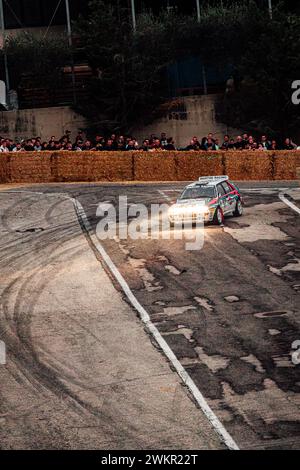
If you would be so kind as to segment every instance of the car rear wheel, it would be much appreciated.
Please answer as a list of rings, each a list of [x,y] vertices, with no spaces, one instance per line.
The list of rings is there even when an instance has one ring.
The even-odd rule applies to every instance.
[[[222,209],[219,207],[218,207],[215,212],[213,220],[213,224],[216,225],[222,225],[224,221],[224,215]]]
[[[242,216],[243,212],[243,207],[241,202],[240,199],[239,199],[236,204],[235,210],[233,214],[235,217],[239,217]]]

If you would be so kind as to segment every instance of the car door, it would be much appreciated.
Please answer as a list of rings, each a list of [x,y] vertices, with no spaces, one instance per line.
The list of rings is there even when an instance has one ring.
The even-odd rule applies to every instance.
[[[234,212],[236,204],[236,198],[235,194],[233,190],[228,184],[227,182],[223,182],[222,185],[224,189],[226,197],[226,201],[228,212]]]
[[[230,210],[229,209],[229,203],[226,197],[226,193],[224,187],[223,188],[222,184],[218,184],[217,187],[218,198],[219,200],[219,204],[223,212],[223,214],[227,214]]]

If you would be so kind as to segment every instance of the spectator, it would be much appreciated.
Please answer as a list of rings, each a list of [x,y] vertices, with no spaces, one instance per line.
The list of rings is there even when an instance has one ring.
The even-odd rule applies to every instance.
[[[228,146],[228,150],[235,150],[235,142],[233,138],[231,138],[229,143]]]
[[[276,140],[272,140],[271,143],[270,149],[268,150],[277,150],[277,144]]]
[[[0,151],[6,153],[10,151],[9,148],[8,143],[4,138],[1,142]]]
[[[153,141],[153,142],[151,146],[151,150],[153,151],[162,149],[160,139],[156,138]]]
[[[126,151],[132,151],[136,150],[136,148],[135,141],[132,139],[131,139],[126,146]]]
[[[24,149],[25,151],[29,151],[31,152],[35,150],[34,147],[33,141],[32,139],[28,139],[26,142],[25,147],[24,145]]]
[[[170,137],[167,139],[167,143],[164,147],[164,150],[171,151],[177,150],[176,149],[174,143],[174,141],[172,137]]]
[[[206,150],[207,141],[207,137],[203,137],[201,140],[201,142],[200,149],[202,150]]]
[[[222,150],[228,150],[229,145],[230,141],[230,139],[229,135],[224,135],[224,139],[221,147]]]
[[[82,151],[83,149],[83,141],[78,139],[74,145],[73,148],[76,151]]]
[[[67,130],[66,130],[63,136],[61,137],[60,142],[63,143],[67,143],[71,141],[71,131]]]
[[[245,149],[247,147],[248,143],[249,137],[247,133],[243,133],[242,137],[242,141],[243,149]]]
[[[193,138],[190,142],[190,144],[184,149],[188,151],[194,150],[193,151],[201,150],[200,149],[200,147],[197,142],[196,144]]]
[[[153,133],[150,137],[143,140],[143,144],[139,147],[137,140],[132,136],[118,135],[114,133],[106,140],[101,134],[97,134],[92,141],[90,138],[84,139],[84,132],[80,129],[73,145],[70,139],[71,131],[66,131],[64,135],[58,141],[53,134],[48,142],[43,142],[39,136],[30,138],[17,142],[9,138],[0,137],[0,152],[13,152],[28,151],[32,152],[70,150],[80,151],[84,150],[89,151],[110,151],[117,150],[122,151],[126,150],[157,151],[165,150],[172,151],[176,150],[176,146],[172,137],[167,137],[166,133],[162,132],[159,139]],[[203,137],[200,144],[198,137],[194,136],[187,147],[181,150],[189,150],[193,151],[206,150],[214,151],[219,149],[226,150],[277,150],[279,146],[276,140],[270,141],[264,133],[257,142],[253,136],[246,133],[230,139],[229,135],[224,135],[223,143],[220,145],[218,138],[213,138],[213,133],[209,133],[207,136]],[[292,150],[297,149],[297,145],[293,142],[291,138],[286,138],[281,148],[285,150]]]
[[[207,139],[206,146],[205,150],[209,151],[213,151],[216,150],[215,140],[211,139],[213,138],[208,137]]]
[[[160,144],[162,148],[166,146],[168,144],[167,140],[167,136],[166,133],[161,133]]]
[[[283,150],[293,150],[295,149],[295,145],[292,142],[290,138],[286,138],[283,145]]]
[[[78,141],[82,141],[83,143],[84,139],[84,135],[83,130],[79,129],[78,133],[75,140],[75,145]]]
[[[261,139],[260,143],[263,148],[263,150],[269,150],[271,146],[271,142],[268,140],[266,135],[262,135],[261,138]]]
[[[243,150],[243,140],[242,136],[237,136],[237,138],[235,144],[235,149],[238,150]]]
[[[150,145],[150,141],[147,139],[146,138],[143,142],[142,146],[140,148],[141,151],[149,151]]]
[[[103,148],[103,150],[108,151],[113,151],[115,150],[114,145],[114,141],[113,143],[112,139],[108,139],[106,143]]]
[[[86,141],[84,144],[82,149],[85,151],[91,151],[92,149],[92,145],[91,141],[87,140]]]
[[[20,152],[24,151],[24,148],[23,148],[21,143],[17,143],[13,149],[12,152]]]

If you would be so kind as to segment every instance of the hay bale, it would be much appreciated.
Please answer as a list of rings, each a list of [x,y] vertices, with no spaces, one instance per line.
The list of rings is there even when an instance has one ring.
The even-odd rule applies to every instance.
[[[47,182],[51,181],[51,175],[50,162],[51,152],[21,152],[19,153],[13,153],[9,154],[10,182],[15,183],[40,183]]]
[[[184,181],[197,180],[201,176],[216,175],[220,175],[224,174],[223,158],[224,152],[210,152],[202,151],[196,152],[190,151],[192,152],[177,152],[177,173],[179,181]]]
[[[134,179],[138,181],[177,181],[176,160],[176,152],[171,151],[169,152],[162,151],[162,152],[133,152],[134,166]]]
[[[228,151],[225,155],[224,159],[225,161],[225,173],[233,180],[271,180],[273,176],[272,153],[264,151]]]
[[[93,152],[58,152],[56,157],[57,175],[57,181],[112,181],[128,181],[132,179],[132,157],[129,152]]]
[[[274,154],[274,180],[297,180],[296,168],[300,165],[300,151],[279,151]]]
[[[9,159],[10,155],[4,153],[0,153],[0,184],[7,183],[11,182],[10,181],[10,176]]]

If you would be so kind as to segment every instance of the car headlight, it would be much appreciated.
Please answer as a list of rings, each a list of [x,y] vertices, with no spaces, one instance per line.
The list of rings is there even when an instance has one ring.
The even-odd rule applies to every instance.
[[[192,206],[181,206],[183,207],[175,206],[171,206],[169,209],[169,215],[173,216],[179,214],[188,214],[186,215],[193,214],[201,214],[201,215],[209,212],[209,207],[206,205],[200,205],[194,206],[196,205]]]
[[[198,208],[197,207],[197,212],[201,213],[202,214],[209,212],[209,207],[205,205],[203,206],[202,206]]]

